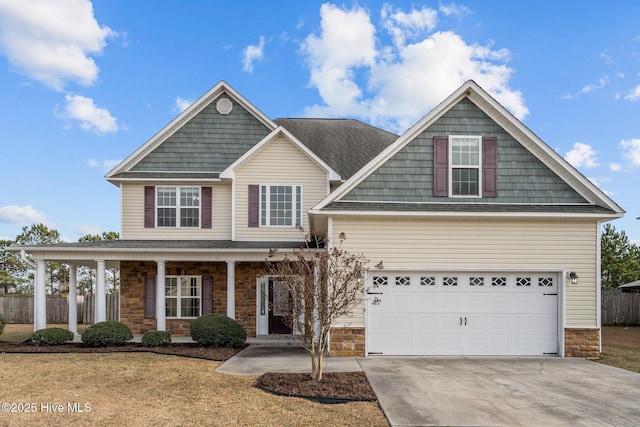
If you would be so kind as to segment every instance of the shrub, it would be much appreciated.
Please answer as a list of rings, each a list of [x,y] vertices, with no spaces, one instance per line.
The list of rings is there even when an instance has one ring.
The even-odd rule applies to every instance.
[[[107,321],[94,324],[85,330],[81,335],[81,339],[84,344],[89,347],[102,347],[123,345],[128,341],[132,339],[133,335],[130,329],[123,323],[115,321]]]
[[[4,327],[6,323],[3,316],[0,313],[0,336],[3,333]]]
[[[70,331],[60,328],[48,328],[44,329],[41,329],[35,332],[31,335],[30,340],[33,344],[38,345],[52,345],[50,346],[60,345],[73,340],[74,334]]]
[[[163,331],[150,331],[145,333],[141,341],[143,346],[148,347],[153,347],[168,346],[171,342],[171,337],[169,332]]]
[[[229,347],[238,348],[244,345],[246,338],[246,333],[243,327],[232,319],[224,315],[218,314],[211,314],[198,317],[192,321],[190,331],[192,339],[202,346]]]

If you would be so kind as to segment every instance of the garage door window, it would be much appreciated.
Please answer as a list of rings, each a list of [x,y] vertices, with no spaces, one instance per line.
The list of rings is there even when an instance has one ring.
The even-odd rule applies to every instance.
[[[482,277],[471,277],[469,283],[470,286],[484,286],[484,278]]]
[[[530,287],[531,285],[531,278],[529,277],[518,277],[516,281],[516,286],[519,287]]]
[[[507,281],[506,277],[493,277],[492,280],[492,286],[497,287],[506,287]]]
[[[436,284],[436,278],[434,277],[421,277],[421,286],[435,286]]]
[[[375,287],[382,286],[380,285],[384,286],[388,285],[388,278],[385,276],[374,276],[373,279],[373,286]]]
[[[553,278],[549,277],[540,277],[538,281],[538,286],[541,287],[552,287],[553,285]]]

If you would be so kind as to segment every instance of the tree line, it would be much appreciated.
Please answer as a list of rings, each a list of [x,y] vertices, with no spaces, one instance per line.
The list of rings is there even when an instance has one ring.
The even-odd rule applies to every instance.
[[[28,262],[23,261],[20,253],[6,250],[7,246],[28,245],[39,245],[64,243],[59,232],[40,223],[22,227],[21,233],[13,240],[6,240],[0,239],[0,293],[29,294],[33,293],[34,276],[35,272],[28,263],[34,263],[30,255],[26,255]],[[67,295],[69,288],[69,266],[58,262],[47,262],[45,269],[46,290],[47,294],[58,295]],[[84,295],[92,292],[95,280],[95,270],[84,266],[78,266],[77,271],[77,291],[79,295]],[[118,293],[120,278],[118,269],[107,269],[106,280],[107,293]],[[94,235],[88,234],[80,238],[78,242],[85,242],[107,240],[114,240],[119,238],[119,233],[110,231]]]

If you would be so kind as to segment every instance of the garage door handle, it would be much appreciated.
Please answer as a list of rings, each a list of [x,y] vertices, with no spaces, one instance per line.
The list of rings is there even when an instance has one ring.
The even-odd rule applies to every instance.
[[[465,316],[464,320],[464,324],[466,327],[467,323],[467,319]]]

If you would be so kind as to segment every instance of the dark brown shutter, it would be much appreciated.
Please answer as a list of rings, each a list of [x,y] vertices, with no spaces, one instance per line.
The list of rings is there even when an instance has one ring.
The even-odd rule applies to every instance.
[[[433,175],[433,196],[438,197],[447,197],[448,195],[449,166],[448,159],[448,137],[444,136],[435,136],[433,139],[434,148]]]
[[[202,315],[211,314],[212,312],[212,289],[213,281],[212,277],[202,277]]]
[[[144,228],[155,228],[155,186],[144,186]]]
[[[201,187],[201,228],[206,229],[212,228],[212,187]]]
[[[482,197],[497,197],[497,137],[483,137],[482,148]]]
[[[146,277],[145,282],[145,293],[144,318],[156,318],[156,277]]]
[[[260,209],[259,190],[260,190],[259,185],[249,185],[248,188],[249,193],[248,196],[248,227],[259,227],[259,213]]]

